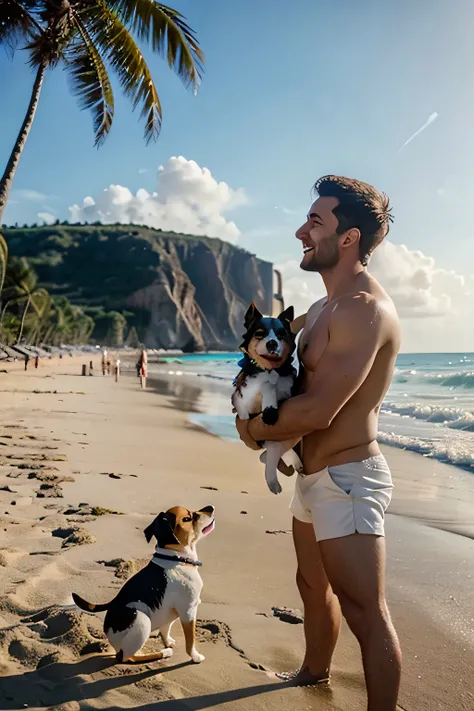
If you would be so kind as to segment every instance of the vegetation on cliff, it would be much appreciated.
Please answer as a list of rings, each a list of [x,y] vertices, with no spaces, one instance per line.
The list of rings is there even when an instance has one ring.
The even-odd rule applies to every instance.
[[[10,254],[2,299],[4,309],[9,294],[13,295],[2,322],[10,342],[18,337],[22,321],[25,340],[37,343],[49,340],[76,343],[81,339],[118,346],[127,343],[134,346],[143,343],[149,347],[181,348],[193,343],[193,348],[235,348],[240,341],[244,312],[253,298],[261,310],[270,313],[272,294],[272,265],[235,246],[217,239],[170,233],[132,225],[73,225],[58,223],[52,226],[12,227],[3,230]],[[19,280],[20,265],[29,272],[28,279]],[[58,326],[51,331],[52,318]]]

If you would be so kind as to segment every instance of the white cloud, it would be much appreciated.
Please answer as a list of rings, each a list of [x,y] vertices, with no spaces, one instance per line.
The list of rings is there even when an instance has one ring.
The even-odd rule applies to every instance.
[[[404,245],[397,245],[387,240],[375,251],[369,266],[370,272],[377,278],[393,299],[402,323],[403,351],[474,351],[474,333],[472,326],[474,319],[474,277],[465,277],[453,271],[438,268],[434,259],[417,250],[411,250]],[[292,260],[279,265],[283,278],[285,305],[294,304],[296,313],[303,313],[310,304],[326,294],[320,276],[300,271],[298,261]]]
[[[274,266],[281,272],[283,284],[283,291],[285,307],[293,305],[295,309],[295,314],[298,315],[306,312],[310,305],[326,294],[321,278],[318,274],[312,274],[307,272],[303,272],[300,268],[300,261],[296,260],[290,260]]]
[[[409,144],[438,118],[438,113],[434,111],[429,117],[425,123],[413,134],[408,138],[406,142],[402,145],[398,152],[400,153],[405,147]]]
[[[135,195],[126,187],[118,185],[111,185],[95,197],[87,196],[80,204],[69,207],[71,222],[136,223],[164,230],[216,237],[235,243],[241,234],[234,222],[228,221],[224,215],[227,211],[247,203],[247,198],[243,189],[233,189],[224,182],[217,182],[208,169],[200,167],[196,162],[180,156],[170,158],[167,163],[158,169],[156,192],[150,193],[141,187]]]
[[[55,215],[47,212],[39,212],[38,214],[38,218],[43,222],[47,224],[53,224],[56,220],[57,219]]]
[[[291,216],[296,214],[296,211],[283,206],[275,206],[274,210],[280,211],[284,214],[288,216]]]
[[[138,174],[144,174],[148,172],[148,169],[146,168],[139,168],[138,170]]]

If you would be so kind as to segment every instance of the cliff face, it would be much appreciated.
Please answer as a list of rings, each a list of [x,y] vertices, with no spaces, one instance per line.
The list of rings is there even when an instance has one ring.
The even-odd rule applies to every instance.
[[[147,347],[182,348],[192,343],[198,348],[215,349],[235,349],[241,341],[244,314],[252,298],[263,313],[271,313],[273,269],[271,264],[220,240],[164,233],[151,229],[120,225],[114,226],[94,225],[80,226],[58,225],[49,227],[3,230],[11,253],[27,257],[37,273],[41,284],[52,294],[65,295],[74,303],[87,308],[93,314],[99,310],[120,311],[125,315],[129,327],[135,327],[139,338]]]

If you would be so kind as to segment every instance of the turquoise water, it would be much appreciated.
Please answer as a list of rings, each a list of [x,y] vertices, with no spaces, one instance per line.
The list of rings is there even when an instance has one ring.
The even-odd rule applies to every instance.
[[[474,353],[441,354],[405,354],[398,357],[392,382],[381,411],[379,441],[390,445],[411,450],[447,462],[474,469]],[[208,353],[185,355],[167,358],[164,365],[151,364],[149,372],[164,375],[176,383],[196,383],[199,402],[190,418],[196,423],[223,439],[237,440],[230,403],[233,379],[238,371],[239,353]]]

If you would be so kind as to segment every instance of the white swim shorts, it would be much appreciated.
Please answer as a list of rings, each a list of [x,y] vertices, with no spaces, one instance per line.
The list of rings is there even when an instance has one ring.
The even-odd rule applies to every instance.
[[[378,455],[362,461],[327,467],[319,472],[307,475],[298,474],[290,507],[294,517],[301,521],[313,524],[317,541],[338,538],[358,533],[384,536],[384,514],[390,502],[393,488],[390,470],[383,455]]]

